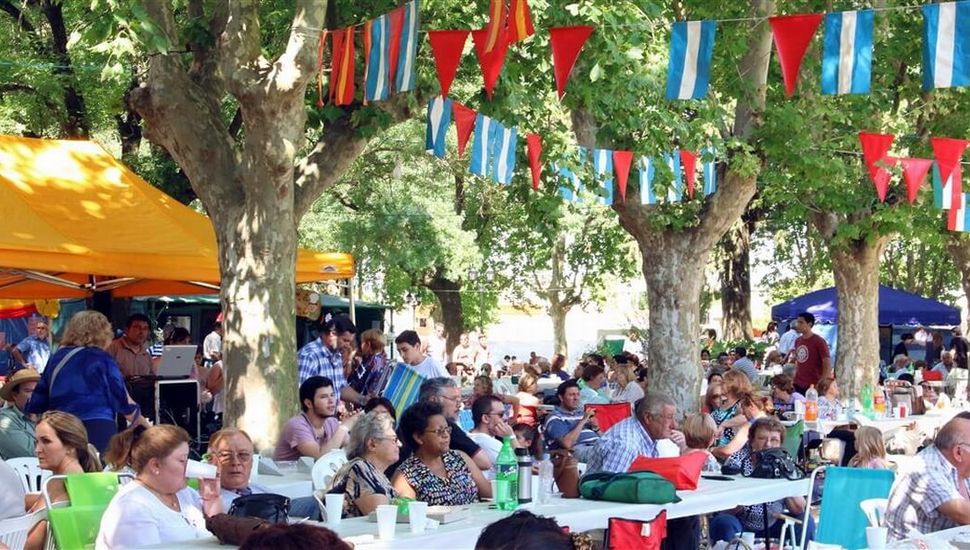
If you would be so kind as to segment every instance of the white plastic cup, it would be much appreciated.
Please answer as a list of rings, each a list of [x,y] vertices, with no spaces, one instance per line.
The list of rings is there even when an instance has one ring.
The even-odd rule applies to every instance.
[[[755,539],[755,533],[751,532],[742,532],[741,536],[741,540],[750,547],[753,548]]]
[[[376,513],[378,528],[378,538],[381,540],[390,540],[394,539],[397,516],[397,505],[378,505]]]
[[[340,522],[342,517],[344,497],[344,493],[327,493],[324,498],[326,513],[326,523],[332,527],[336,527]]]
[[[497,503],[498,494],[497,481],[496,479],[490,479],[491,496],[493,502]]]
[[[409,520],[411,533],[418,534],[423,533],[426,526],[428,503],[417,501],[410,501],[408,504]]]
[[[186,478],[195,479],[216,479],[218,470],[215,465],[205,463],[191,459],[187,461],[185,476]]]
[[[888,536],[888,527],[866,527],[866,540],[868,549],[873,550],[881,550],[886,548]]]

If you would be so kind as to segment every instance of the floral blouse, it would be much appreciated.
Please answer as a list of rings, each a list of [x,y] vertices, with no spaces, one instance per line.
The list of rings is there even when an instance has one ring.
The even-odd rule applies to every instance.
[[[464,460],[456,451],[450,450],[443,455],[443,461],[448,478],[442,478],[430,470],[428,466],[414,455],[408,458],[400,465],[399,470],[414,490],[417,500],[426,502],[430,505],[462,505],[471,503],[476,501],[478,497],[478,489]]]
[[[733,404],[729,409],[714,409],[710,414],[718,427],[724,422],[740,414],[740,400]],[[728,444],[734,437],[734,428],[726,428],[719,439],[715,443],[715,447],[719,447]]]
[[[349,518],[361,516],[361,512],[357,506],[357,501],[362,497],[375,494],[386,495],[389,500],[398,496],[385,474],[375,468],[372,464],[361,458],[355,458],[340,470],[335,477],[330,493],[341,493],[345,495],[343,502],[343,518]]]

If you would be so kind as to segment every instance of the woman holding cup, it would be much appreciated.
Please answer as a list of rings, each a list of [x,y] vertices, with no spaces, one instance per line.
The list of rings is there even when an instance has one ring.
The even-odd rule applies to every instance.
[[[373,411],[359,418],[349,433],[349,444],[346,449],[349,461],[335,474],[329,494],[343,494],[342,517],[349,518],[368,515],[380,505],[390,504],[391,499],[399,496],[383,472],[399,460],[400,443],[395,432],[393,419],[389,414]]]

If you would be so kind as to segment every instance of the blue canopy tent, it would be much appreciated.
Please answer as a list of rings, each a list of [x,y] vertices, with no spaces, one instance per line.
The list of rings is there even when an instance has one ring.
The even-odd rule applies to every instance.
[[[883,359],[892,360],[889,356],[895,341],[892,327],[933,326],[955,326],[960,324],[961,320],[959,309],[915,294],[879,285],[878,320],[880,327],[889,327],[885,330],[880,330],[881,354]],[[781,322],[794,320],[799,313],[806,312],[813,314],[817,320],[814,331],[822,335],[828,342],[833,354],[836,346],[836,331],[834,326],[837,322],[838,299],[835,287],[829,287],[800,296],[773,306],[771,311],[772,319]],[[944,339],[949,340],[949,334],[944,334]]]

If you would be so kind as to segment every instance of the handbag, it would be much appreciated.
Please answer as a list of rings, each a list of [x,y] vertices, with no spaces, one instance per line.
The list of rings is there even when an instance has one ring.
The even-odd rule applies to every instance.
[[[205,518],[206,529],[216,536],[220,544],[238,546],[242,545],[248,537],[254,532],[268,528],[274,524],[260,518],[236,517],[225,514],[217,514],[217,515]]]
[[[604,545],[605,550],[660,550],[667,533],[666,509],[650,520],[629,519],[613,517],[609,518]]]
[[[615,473],[601,472],[584,476],[580,483],[580,491],[583,498],[615,502],[643,504],[663,504],[679,502],[680,500],[672,483],[658,474],[650,472]]]
[[[647,471],[656,473],[673,483],[677,490],[693,490],[697,488],[699,478],[708,455],[702,452],[698,452],[676,457],[664,458],[654,458],[641,456],[634,460],[629,470],[630,472]]]
[[[552,455],[553,475],[555,482],[561,493],[562,498],[579,498],[580,494],[580,489],[579,487],[580,479],[578,471],[578,462],[572,455],[567,452],[560,452]]]
[[[283,495],[268,493],[258,493],[237,497],[232,503],[228,515],[238,517],[259,518],[274,523],[287,523],[290,504],[290,499]]]
[[[803,479],[805,475],[804,471],[793,461],[786,449],[780,447],[760,450],[752,453],[752,460],[754,467],[752,471],[747,477],[771,479],[781,479],[796,480]]]

